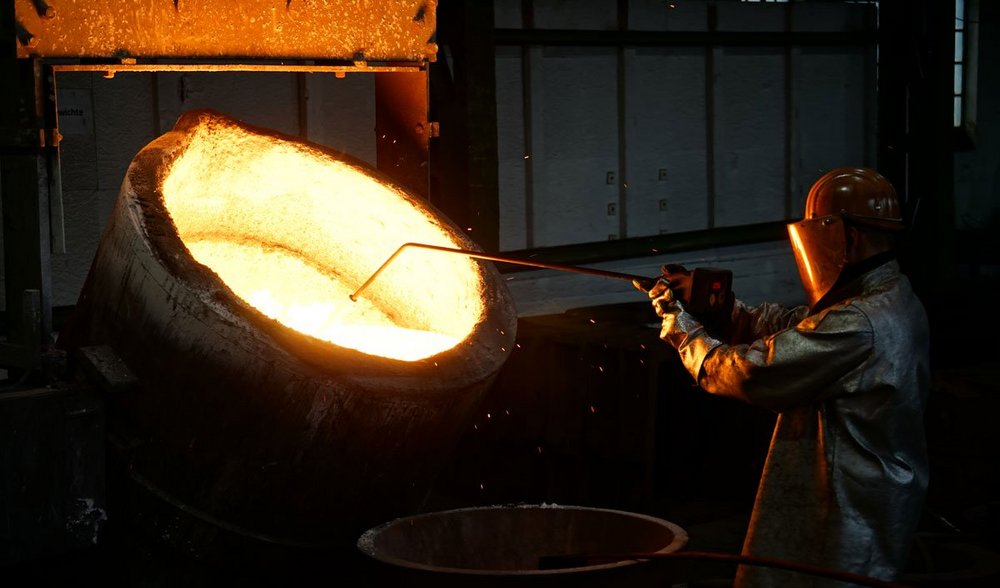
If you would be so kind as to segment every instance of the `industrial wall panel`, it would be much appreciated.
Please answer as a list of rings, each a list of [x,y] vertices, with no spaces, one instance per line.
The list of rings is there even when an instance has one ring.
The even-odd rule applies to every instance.
[[[527,247],[526,191],[526,168],[529,162],[526,158],[521,48],[497,48],[497,56],[495,69],[496,83],[497,132],[500,250],[522,249]]]
[[[792,202],[791,217],[800,217],[803,211],[805,198],[812,183],[821,175],[832,168],[847,165],[875,166],[872,122],[876,116],[870,104],[874,99],[874,84],[865,82],[868,56],[864,49],[834,48],[804,48],[794,50],[792,58]]]
[[[98,74],[87,72],[58,72],[56,78],[60,133],[64,136],[60,145],[63,208],[66,252],[53,252],[52,257],[52,302],[56,307],[75,304],[95,252],[98,240],[107,222],[126,170],[134,154],[156,136],[156,121],[153,109],[151,74],[129,73],[106,79]]]
[[[142,73],[124,73],[112,79],[105,79],[94,73],[93,86],[99,189],[117,190],[132,158],[143,146],[157,136],[157,122],[152,106],[152,74]]]
[[[602,30],[617,30],[617,3],[612,1],[590,2],[581,2],[577,0],[533,0],[533,6],[535,27],[543,29]]]
[[[732,226],[779,220],[784,217],[785,188],[785,61],[782,49],[758,48],[714,49],[716,79],[714,85],[715,118],[714,122],[715,202],[715,226]]]
[[[183,112],[198,108],[211,108],[252,125],[264,127],[288,134],[298,134],[298,94],[295,73],[232,72],[163,72],[158,74],[160,127],[165,131],[170,129]]]
[[[533,61],[532,102],[534,183],[533,188],[534,246],[548,246],[603,240],[618,237],[618,219],[608,205],[618,206],[617,110],[616,55],[614,49],[565,47],[544,49],[540,60]]]
[[[674,31],[707,31],[707,2],[648,0],[629,0],[629,30]]]
[[[874,28],[875,22],[874,15],[876,8],[873,4],[856,4],[840,2],[797,2],[789,5],[792,9],[791,16],[792,29],[796,31],[814,31],[843,32],[862,31]]]
[[[88,72],[69,72],[57,74],[57,103],[59,128],[62,139],[60,144],[62,177],[64,182],[70,181],[74,188],[82,190],[97,190],[99,186],[99,178],[96,154],[97,148],[94,119],[95,115],[93,90],[94,76]]]
[[[53,291],[52,303],[56,306],[64,306],[76,304],[80,289],[85,279],[91,264],[99,238],[107,221],[107,217],[101,214],[101,199],[102,195],[96,190],[63,190],[63,206],[65,221],[65,253],[52,252],[51,260]]]
[[[700,48],[677,48],[673,49],[635,49],[626,51],[626,125],[627,237],[634,237],[708,228],[705,76],[705,50]]]
[[[773,31],[777,32],[786,30],[786,3],[776,3],[714,2],[717,18],[717,30],[724,31],[747,31],[756,32]]]
[[[498,29],[512,29],[521,28],[522,24],[522,0],[494,0],[494,26]]]
[[[330,74],[304,74],[306,87],[307,137],[310,141],[344,152],[363,160],[374,166],[376,162],[375,113],[375,92],[374,73],[356,73],[339,79]],[[287,107],[294,111],[294,104]]]

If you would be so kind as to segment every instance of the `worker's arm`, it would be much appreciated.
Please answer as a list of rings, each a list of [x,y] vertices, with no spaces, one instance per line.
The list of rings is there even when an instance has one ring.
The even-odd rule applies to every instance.
[[[849,307],[837,307],[806,319],[789,328],[756,340],[749,344],[728,345],[712,337],[694,317],[684,309],[683,304],[674,300],[669,288],[654,288],[650,292],[654,307],[662,320],[661,338],[677,348],[685,367],[706,391],[743,400],[750,403],[775,410],[782,410],[800,403],[817,401],[838,394],[840,387],[853,376],[860,377],[860,370],[872,351],[872,330],[864,314]]]
[[[728,340],[730,344],[748,343],[778,332],[796,324],[808,315],[808,306],[798,306],[790,309],[778,304],[765,302],[753,307],[748,306],[740,300],[736,300],[732,309]]]
[[[850,388],[844,384],[860,377],[864,365],[871,356],[873,348],[873,336],[870,324],[862,313],[849,307],[836,307],[786,329],[747,344],[715,346],[703,359],[695,376],[700,386],[710,393],[737,398],[759,406],[779,411],[802,403],[819,401],[836,395]]]

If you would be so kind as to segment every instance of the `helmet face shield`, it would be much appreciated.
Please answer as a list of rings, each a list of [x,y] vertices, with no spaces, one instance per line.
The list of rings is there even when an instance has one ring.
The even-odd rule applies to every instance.
[[[840,215],[829,215],[791,223],[787,227],[801,280],[810,306],[814,306],[831,289],[846,265],[846,240],[844,222]]]

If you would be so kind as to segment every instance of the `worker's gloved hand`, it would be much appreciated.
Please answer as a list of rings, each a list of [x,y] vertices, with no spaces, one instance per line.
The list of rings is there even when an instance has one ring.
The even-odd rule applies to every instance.
[[[654,310],[662,320],[661,338],[670,343],[677,349],[681,346],[689,331],[696,329],[701,329],[702,326],[695,317],[686,311],[682,301],[678,300],[671,284],[661,278],[649,292]]]
[[[691,290],[691,272],[687,270],[684,266],[677,264],[666,264],[661,267],[661,279],[666,281],[673,293],[676,299],[686,303],[690,302]]]
[[[677,349],[685,366],[697,382],[704,358],[710,351],[723,343],[710,336],[697,318],[685,310],[683,302],[678,300],[671,284],[662,277],[648,292],[655,311],[662,320],[660,338],[667,342]]]

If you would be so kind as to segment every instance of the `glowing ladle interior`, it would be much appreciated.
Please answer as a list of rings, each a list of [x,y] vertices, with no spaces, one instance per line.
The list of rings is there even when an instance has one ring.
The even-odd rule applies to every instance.
[[[358,167],[296,143],[254,133],[216,121],[206,121],[197,127],[188,146],[171,166],[162,186],[164,201],[178,233],[196,261],[212,269],[235,294],[264,314],[301,333],[373,355],[414,362],[452,348],[467,336],[484,315],[483,282],[475,262],[462,256],[416,250],[403,253],[355,303],[348,296],[404,242],[414,241],[450,247],[463,247],[437,219],[412,203],[412,197],[377,181]]]

